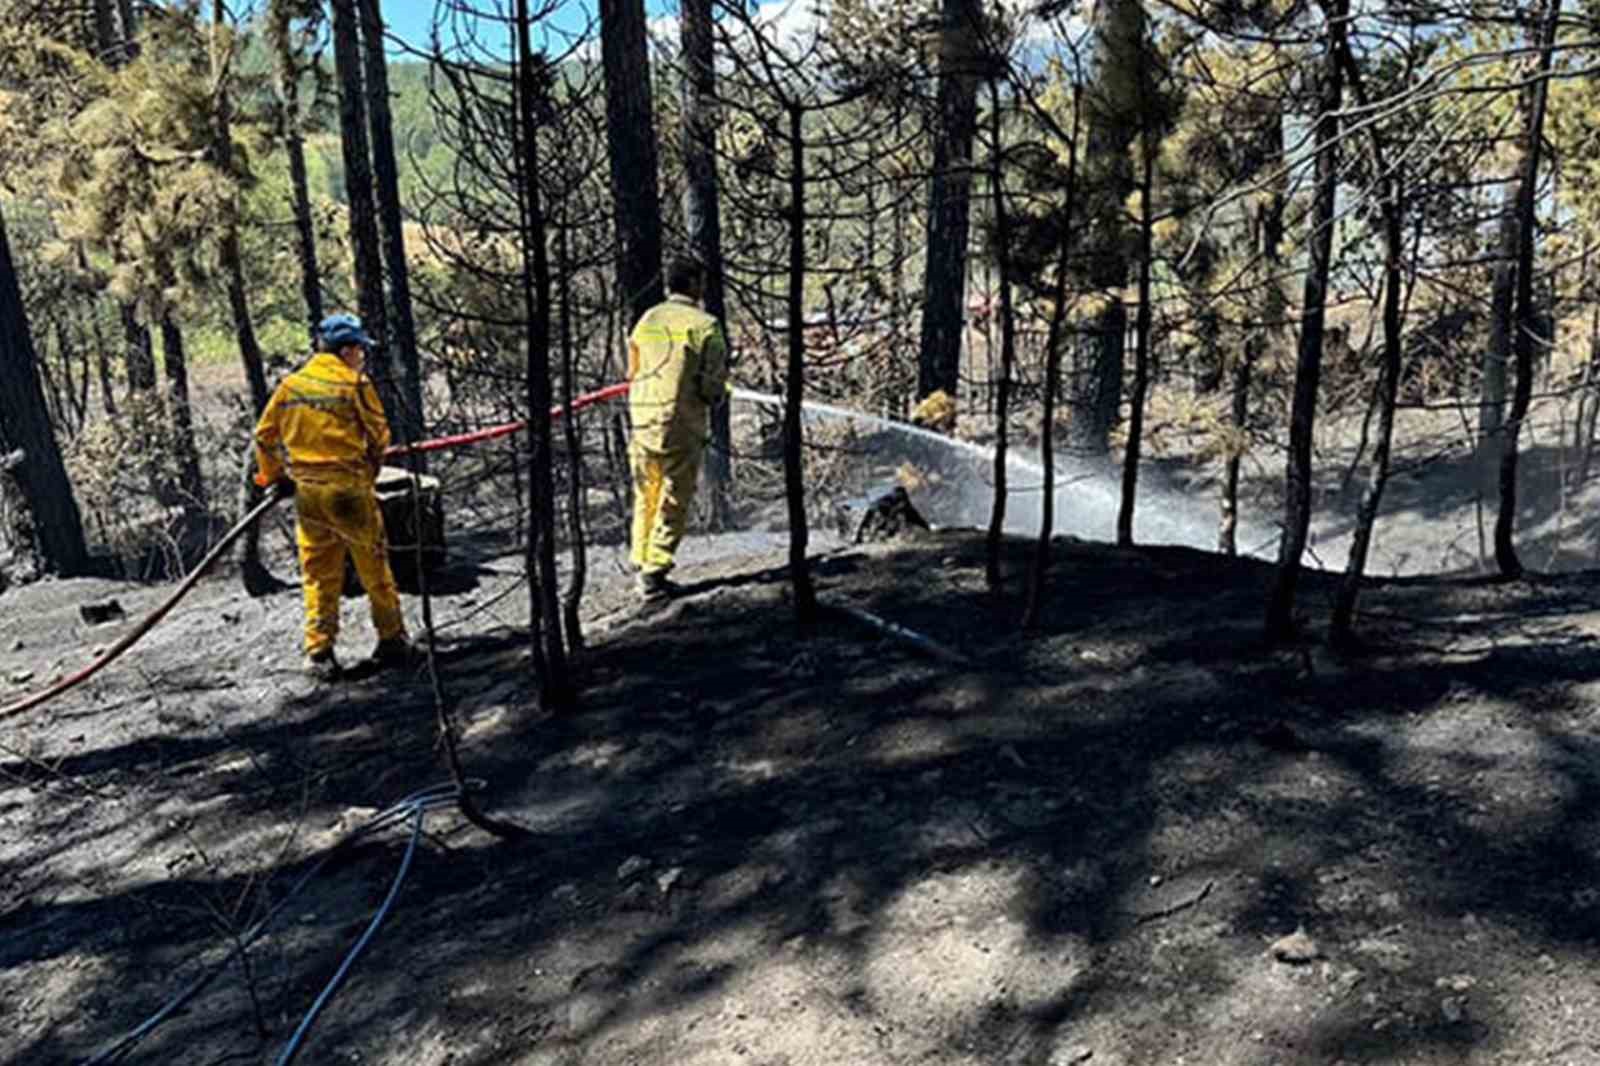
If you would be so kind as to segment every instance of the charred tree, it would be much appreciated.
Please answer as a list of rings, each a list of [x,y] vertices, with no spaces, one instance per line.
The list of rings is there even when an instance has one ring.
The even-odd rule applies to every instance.
[[[219,257],[226,282],[226,292],[240,360],[250,392],[253,411],[258,415],[265,408],[269,395],[260,347],[254,330],[246,289],[237,215],[237,203],[231,205],[223,223],[219,243]],[[213,0],[210,53],[213,98],[215,103],[212,127],[212,158],[218,169],[232,176],[237,170],[232,133],[233,102],[229,83],[232,78],[232,58],[229,47],[223,40],[228,11],[222,0]]]
[[[1269,591],[1265,620],[1265,638],[1270,642],[1285,641],[1293,635],[1293,613],[1302,557],[1307,543],[1312,501],[1312,451],[1316,406],[1320,384],[1337,187],[1340,125],[1339,113],[1343,98],[1343,68],[1337,55],[1332,28],[1348,18],[1348,0],[1330,0],[1326,7],[1327,41],[1319,76],[1321,95],[1317,127],[1314,195],[1307,246],[1309,258],[1303,290],[1301,328],[1291,412],[1290,438],[1286,468],[1285,512],[1276,574]]]
[[[1050,564],[1050,546],[1054,531],[1055,471],[1054,427],[1061,384],[1062,351],[1069,293],[1068,281],[1073,242],[1078,183],[1078,156],[1076,146],[1080,129],[1082,96],[1080,87],[1074,83],[1072,94],[1072,129],[1065,139],[1068,154],[1063,206],[1056,236],[1059,249],[1052,292],[1053,304],[1046,337],[1046,360],[1040,450],[1043,479],[1040,526],[1030,570],[1021,626],[1025,631],[1037,629],[1041,618],[1045,586]]]
[[[406,253],[403,211],[401,207],[386,58],[381,0],[359,0],[366,110],[371,136],[373,187],[388,287],[385,339],[391,344],[400,364],[401,383],[395,390],[402,402],[399,409],[391,409],[401,440],[420,440],[424,423],[422,379]],[[419,453],[412,458],[419,467],[426,467]]]
[[[1153,96],[1145,44],[1148,27],[1143,5],[1136,0],[1107,0],[1094,6],[1090,22],[1094,44],[1093,78],[1084,95],[1085,131],[1083,198],[1084,281],[1092,294],[1075,329],[1074,364],[1068,392],[1072,415],[1067,431],[1071,450],[1103,456],[1110,450],[1110,434],[1117,421],[1126,356],[1127,310],[1122,293],[1130,275],[1125,201],[1136,188],[1129,147],[1147,121],[1146,110]]]
[[[1513,357],[1516,376],[1511,403],[1501,437],[1498,486],[1499,503],[1494,532],[1495,560],[1501,575],[1513,578],[1522,576],[1523,568],[1514,541],[1518,493],[1518,468],[1520,433],[1531,403],[1535,354],[1541,333],[1532,285],[1537,224],[1537,187],[1542,153],[1544,124],[1548,106],[1549,74],[1553,65],[1555,41],[1560,12],[1560,0],[1547,0],[1541,24],[1536,85],[1525,132],[1523,170],[1518,180],[1516,207],[1517,243]]]
[[[124,360],[129,394],[133,396],[148,396],[156,390],[157,376],[150,329],[141,321],[133,304],[121,303],[118,308],[123,331],[125,354]]]
[[[357,0],[330,0],[336,73],[339,85],[340,141],[344,166],[354,270],[359,310],[367,332],[378,342],[378,348],[369,354],[367,366],[388,413],[404,412],[406,407],[394,381],[386,345],[388,334],[380,237],[373,194],[373,183]]]
[[[705,267],[704,309],[716,319],[724,337],[729,336],[725,304],[719,180],[716,152],[716,79],[711,0],[683,0],[681,7],[681,39],[685,68],[682,86],[682,145],[684,168],[684,219],[690,253]],[[711,439],[705,465],[711,527],[723,529],[731,522],[731,490],[732,486],[730,404],[718,404],[711,413]]]
[[[1136,316],[1134,373],[1129,400],[1129,421],[1122,473],[1122,479],[1116,530],[1117,544],[1123,548],[1134,544],[1133,525],[1141,451],[1146,398],[1149,390],[1153,314],[1151,284],[1154,222],[1152,199],[1156,154],[1151,135],[1147,133],[1141,137],[1141,157],[1142,169],[1139,188],[1140,218],[1140,255],[1138,269],[1138,307]]]
[[[562,404],[567,413],[562,420],[563,440],[569,473],[567,483],[568,535],[571,557],[571,574],[562,602],[562,618],[568,647],[573,656],[581,653],[585,644],[581,616],[581,606],[587,578],[587,534],[584,511],[585,466],[578,428],[580,414],[571,409],[576,393],[576,345],[574,335],[574,317],[577,310],[572,281],[575,266],[570,246],[570,226],[565,218],[557,230],[557,298],[559,302]]]
[[[80,513],[65,468],[54,429],[49,420],[37,372],[37,357],[3,220],[0,217],[0,376],[6,383],[0,390],[0,452],[22,451],[22,458],[8,474],[17,485],[31,518],[34,546],[46,568],[65,577],[87,573],[89,560]]]
[[[1382,352],[1378,396],[1378,426],[1368,483],[1360,504],[1345,574],[1335,598],[1328,641],[1335,646],[1346,646],[1354,641],[1354,621],[1375,526],[1390,471],[1396,405],[1403,359],[1402,304],[1404,285],[1404,173],[1389,160],[1383,135],[1375,124],[1367,126],[1373,167],[1379,178],[1379,206],[1384,238],[1384,271],[1382,313]],[[1332,25],[1338,55],[1357,105],[1365,110],[1370,104],[1361,70],[1350,47],[1347,29],[1341,22]]]
[[[163,367],[167,388],[167,402],[174,438],[175,455],[178,462],[178,487],[181,493],[179,504],[186,517],[185,536],[191,536],[198,532],[202,516],[207,506],[207,497],[194,430],[187,367],[187,356],[183,331],[168,309],[161,315],[160,326],[162,341]]]
[[[602,66],[604,77],[610,171],[617,235],[617,278],[622,297],[635,323],[646,311],[665,298],[661,272],[663,239],[650,71],[643,0],[600,0]]]
[[[277,95],[278,133],[283,143],[289,170],[301,294],[305,305],[308,334],[324,316],[315,231],[309,189],[300,87],[306,68],[295,48],[293,23],[298,18],[320,18],[321,5],[300,0],[277,0],[269,11],[267,30],[273,54],[275,91]]]
[[[532,653],[542,707],[558,714],[570,711],[575,701],[562,631],[562,615],[555,555],[555,489],[553,473],[553,433],[551,423],[551,280],[543,202],[540,184],[539,122],[543,59],[532,50],[528,0],[516,0],[515,13],[517,42],[516,115],[522,178],[518,185],[522,256],[520,281],[528,324],[526,391],[528,407],[528,460],[529,526],[527,542]]]
[[[918,398],[941,390],[954,399],[959,393],[972,182],[972,159],[976,128],[977,56],[981,48],[982,14],[978,0],[942,0],[937,105],[929,199],[923,307],[920,340]]]
[[[806,195],[805,145],[803,125],[804,108],[794,101],[788,104],[788,130],[790,143],[788,288],[786,321],[788,345],[785,377],[783,450],[787,507],[790,530],[789,562],[797,620],[804,626],[817,618],[817,603],[807,555],[808,531],[802,464],[802,411],[804,388],[805,319],[804,310]]]
[[[1005,169],[1002,136],[1002,102],[997,78],[991,78],[989,85],[990,105],[990,182],[993,202],[995,250],[999,286],[1001,347],[1001,363],[996,400],[996,432],[993,469],[994,493],[986,544],[986,581],[991,590],[1000,588],[1003,578],[1001,566],[1002,542],[1007,507],[1010,408],[1016,357],[1016,326],[1013,304],[1011,258],[1012,224],[1004,186]]]
[[[1271,350],[1285,315],[1285,302],[1280,283],[1288,177],[1286,169],[1278,165],[1283,156],[1282,112],[1279,107],[1271,107],[1259,133],[1260,158],[1274,168],[1263,201],[1251,211],[1252,249],[1259,255],[1267,273],[1264,307],[1259,320],[1246,337],[1240,357],[1231,367],[1230,382],[1229,426],[1234,438],[1224,461],[1217,549],[1228,556],[1236,556],[1241,469],[1250,422],[1250,397],[1255,371]]]

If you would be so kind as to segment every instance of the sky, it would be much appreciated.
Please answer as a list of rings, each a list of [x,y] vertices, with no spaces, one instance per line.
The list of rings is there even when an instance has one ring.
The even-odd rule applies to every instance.
[[[766,28],[769,36],[783,43],[808,39],[817,22],[817,10],[822,0],[761,0],[755,7],[755,20]],[[598,0],[528,0],[534,11],[549,5],[552,13],[541,22],[558,38],[565,36],[567,41],[552,39],[542,42],[553,52],[564,51],[573,36],[583,33],[586,27],[598,27]],[[390,32],[417,48],[426,50],[434,19],[436,0],[387,0],[382,7]],[[646,13],[651,22],[651,32],[666,41],[676,42],[678,0],[645,0]],[[1032,0],[999,0],[1003,4],[1015,10],[1032,7]],[[503,30],[499,41],[494,39],[492,30],[479,30],[486,35],[485,45],[505,46]],[[490,7],[496,4],[510,10],[512,0],[483,0],[483,6]],[[1043,26],[1034,26],[1035,32],[1045,33]]]
[[[383,12],[388,31],[418,49],[426,49],[434,23],[436,4],[431,0],[389,0],[383,6]],[[557,7],[548,23],[562,33],[581,33],[591,18],[597,18],[597,0],[552,0]],[[647,0],[647,7],[663,7],[661,0]],[[541,0],[530,0],[530,7],[537,10]],[[511,0],[500,0],[507,9],[511,7]]]
[[[391,32],[418,47],[426,47],[434,20],[435,3],[431,0],[390,0],[384,6],[384,16]],[[598,27],[598,0],[529,0],[530,8],[537,11],[548,5],[553,11],[540,22],[558,34],[571,35],[581,34],[589,26]],[[656,31],[675,31],[677,0],[645,0],[646,13]],[[761,8],[790,8],[784,13],[794,17],[810,7],[808,0],[795,0],[787,2],[762,3]],[[498,0],[508,10],[512,0]]]
[[[410,41],[417,42],[426,41],[433,20],[435,5],[431,0],[390,0],[383,5],[383,14],[392,32]],[[597,18],[598,0],[551,0],[555,6],[555,11],[550,21],[566,32],[579,32],[590,18]],[[646,6],[648,13],[657,14],[666,9],[668,4],[660,0],[647,0]],[[529,0],[531,8],[537,10],[542,6],[540,0]],[[501,0],[508,9],[511,5],[509,0]]]

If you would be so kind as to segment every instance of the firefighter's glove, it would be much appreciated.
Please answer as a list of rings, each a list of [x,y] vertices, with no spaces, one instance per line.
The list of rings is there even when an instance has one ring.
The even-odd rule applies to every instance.
[[[278,478],[273,484],[271,490],[273,497],[278,500],[284,500],[293,498],[295,494],[295,482],[290,478],[286,476]]]

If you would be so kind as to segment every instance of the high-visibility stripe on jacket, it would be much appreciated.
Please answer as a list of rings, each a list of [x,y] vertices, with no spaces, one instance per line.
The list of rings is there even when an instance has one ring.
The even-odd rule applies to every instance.
[[[708,433],[708,410],[723,399],[727,381],[726,346],[716,320],[688,297],[675,294],[643,314],[629,337],[630,414],[634,446],[660,452],[702,444]]]
[[[350,368],[337,355],[319,354],[278,386],[256,426],[257,483],[267,486],[283,475],[285,454],[289,471],[296,481],[373,480],[390,441],[390,431],[382,404],[370,378]]]

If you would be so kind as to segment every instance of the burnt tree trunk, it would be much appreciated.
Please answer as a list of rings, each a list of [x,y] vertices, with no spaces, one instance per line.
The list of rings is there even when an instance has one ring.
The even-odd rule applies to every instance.
[[[1253,337],[1246,340],[1243,355],[1233,368],[1230,380],[1230,426],[1235,434],[1224,463],[1218,535],[1218,550],[1226,556],[1237,556],[1237,534],[1240,486],[1245,437],[1249,418],[1249,398],[1254,368],[1261,350]]]
[[[301,293],[305,308],[309,333],[324,317],[314,223],[309,192],[309,184],[303,135],[297,129],[286,135],[285,149],[289,166],[293,200],[292,207],[296,230]]]
[[[1249,429],[1249,400],[1255,368],[1269,352],[1272,341],[1280,329],[1285,309],[1279,282],[1287,191],[1287,174],[1277,163],[1283,157],[1282,111],[1274,108],[1262,129],[1267,165],[1274,168],[1266,201],[1253,212],[1254,244],[1269,276],[1265,304],[1261,318],[1245,340],[1241,356],[1232,369],[1230,388],[1230,427],[1235,437],[1225,458],[1221,500],[1218,545],[1220,551],[1229,556],[1236,556],[1241,468]]]
[[[789,562],[797,620],[803,625],[813,622],[817,615],[817,603],[807,555],[808,531],[802,463],[802,410],[804,387],[804,298],[806,205],[805,200],[805,154],[802,106],[791,102],[788,107],[790,149],[789,206],[789,248],[787,310],[787,331],[788,345],[784,400],[784,430],[783,445],[786,499],[790,528]]]
[[[35,548],[47,568],[65,577],[88,572],[89,559],[80,515],[53,428],[46,413],[45,402],[37,374],[37,358],[3,221],[0,217],[0,378],[6,383],[0,390],[0,452],[23,451],[22,461],[10,473],[31,516]]]
[[[1518,242],[1518,192],[1520,179],[1526,167],[1528,145],[1525,135],[1515,139],[1510,147],[1507,184],[1502,191],[1496,249],[1496,259],[1491,281],[1488,343],[1481,362],[1477,454],[1480,498],[1486,500],[1496,495],[1505,428],[1509,369],[1512,363]],[[1528,85],[1519,95],[1518,103],[1525,134],[1531,114],[1533,87]]]
[[[953,399],[958,395],[970,213],[973,149],[976,127],[976,88],[975,56],[979,43],[981,12],[978,0],[942,0],[937,106],[929,196],[924,292],[919,355],[918,398],[943,390]]]
[[[409,280],[388,79],[381,0],[358,0],[363,50],[365,102],[371,137],[374,191],[390,300],[386,306],[387,339],[398,359],[402,383],[395,390],[402,401],[398,409],[390,408],[401,441],[420,440],[424,423],[422,375]],[[412,458],[419,469],[425,468],[425,457],[419,453]]]
[[[223,221],[219,244],[219,260],[225,279],[226,292],[240,360],[249,387],[253,414],[258,418],[270,399],[261,350],[254,329],[246,288],[237,217],[237,198],[228,206],[229,216]],[[234,168],[234,147],[232,139],[232,100],[228,81],[231,77],[231,61],[224,66],[221,36],[228,16],[224,0],[214,0],[212,15],[211,61],[215,109],[212,133],[213,161],[224,174],[232,175]],[[247,591],[273,588],[277,584],[260,560],[260,523],[255,523],[246,530],[241,547],[241,575]],[[241,514],[249,510],[257,501],[257,490],[250,476],[251,463],[247,463],[236,493]]]
[[[1316,405],[1320,386],[1328,281],[1331,263],[1333,225],[1338,177],[1339,112],[1343,97],[1343,78],[1331,27],[1348,17],[1348,0],[1331,0],[1325,12],[1330,27],[1322,66],[1320,115],[1317,122],[1314,201],[1307,244],[1309,259],[1304,285],[1301,330],[1291,411],[1290,438],[1286,471],[1284,524],[1276,574],[1269,591],[1265,620],[1265,637],[1270,642],[1286,640],[1293,634],[1293,613],[1302,557],[1307,542],[1312,501],[1311,464]]]
[[[219,259],[227,279],[226,288],[236,339],[254,410],[258,414],[263,410],[269,397],[261,349],[254,330],[249,308],[240,247],[237,230],[231,228],[221,237]]]
[[[649,61],[643,0],[600,0],[601,48],[607,118],[608,155],[617,234],[617,275],[622,297],[634,323],[664,296],[661,272],[663,239]]]
[[[125,367],[129,396],[148,396],[156,390],[157,379],[152,340],[149,328],[139,320],[136,310],[131,304],[123,303],[118,305],[125,346]]]
[[[1374,126],[1367,127],[1375,171],[1384,176],[1379,189],[1385,255],[1382,318],[1382,359],[1378,395],[1378,426],[1369,478],[1359,509],[1345,574],[1337,593],[1330,623],[1329,642],[1336,646],[1348,645],[1354,638],[1354,620],[1376,522],[1390,471],[1395,410],[1403,359],[1402,304],[1404,281],[1404,179],[1401,170],[1391,168],[1381,133]],[[1357,105],[1365,110],[1369,103],[1360,68],[1349,45],[1347,28],[1340,22],[1333,26],[1339,58],[1345,69]]]
[[[92,0],[91,10],[98,60],[114,66],[121,50],[117,32],[112,0]]]
[[[1003,580],[1001,561],[1008,488],[1009,415],[1016,355],[1016,336],[1012,292],[1012,277],[1010,247],[1012,224],[1004,190],[1004,159],[1002,147],[1001,98],[997,80],[990,80],[989,87],[991,114],[991,164],[989,177],[993,202],[1000,310],[1001,355],[995,414],[996,422],[993,475],[994,492],[986,545],[986,582],[991,589],[999,589]]]
[[[1581,439],[1581,457],[1575,487],[1580,487],[1587,483],[1592,465],[1596,442],[1596,429],[1597,417],[1600,413],[1600,396],[1596,395],[1597,382],[1600,382],[1600,307],[1596,307],[1592,313],[1589,340],[1589,350],[1584,372],[1584,383],[1576,429]]]
[[[681,0],[681,40],[684,60],[682,139],[684,175],[684,215],[689,248],[705,269],[704,309],[716,319],[724,337],[728,337],[723,280],[724,266],[721,239],[719,176],[716,155],[716,91],[713,38],[713,0]],[[732,483],[730,405],[722,402],[711,411],[711,440],[705,466],[711,527],[718,530],[730,525]]]
[[[309,335],[324,316],[314,222],[310,197],[300,99],[300,81],[304,68],[297,58],[292,41],[292,12],[275,12],[271,17],[276,20],[271,29],[274,57],[274,84],[278,99],[280,123],[279,129],[288,163],[301,293],[305,308]]]
[[[555,496],[551,416],[550,340],[551,330],[551,281],[541,189],[539,184],[538,107],[535,60],[530,37],[528,0],[516,0],[517,64],[516,77],[521,221],[523,253],[521,284],[529,331],[527,348],[526,395],[529,408],[529,524],[527,565],[530,582],[531,639],[541,706],[555,713],[571,711],[574,699],[564,640],[555,553]]]
[[[1072,451],[1092,455],[1104,455],[1110,451],[1110,434],[1116,423],[1126,352],[1127,308],[1116,290],[1100,293],[1100,308],[1077,328],[1078,340],[1073,346],[1074,364],[1069,397],[1072,416],[1067,428],[1067,447]]]
[[[1524,166],[1517,188],[1517,245],[1513,357],[1517,371],[1513,395],[1501,437],[1499,472],[1499,504],[1494,533],[1494,549],[1497,566],[1503,577],[1520,577],[1524,572],[1514,544],[1518,491],[1519,434],[1531,403],[1536,346],[1543,335],[1533,293],[1533,273],[1537,219],[1537,188],[1554,46],[1560,7],[1560,0],[1547,0],[1540,32],[1537,82],[1525,133]]]
[[[103,409],[107,417],[113,419],[117,417],[117,409],[111,363],[111,353],[107,342],[99,307],[90,310],[89,318],[96,355],[96,366]]]
[[[1068,270],[1072,251],[1074,214],[1076,209],[1078,164],[1076,145],[1080,130],[1082,93],[1075,83],[1072,96],[1073,125],[1067,141],[1068,155],[1065,201],[1058,237],[1060,245],[1053,296],[1054,302],[1046,336],[1046,363],[1040,448],[1043,473],[1043,490],[1040,525],[1031,566],[1021,626],[1025,631],[1037,629],[1042,613],[1044,590],[1050,564],[1050,545],[1053,534],[1055,492],[1055,465],[1054,426],[1061,380],[1062,349],[1068,294]]]
[[[199,516],[206,510],[207,498],[198,449],[195,437],[188,382],[186,349],[182,330],[169,310],[162,315],[160,326],[162,339],[163,367],[167,385],[167,405],[174,436],[174,446],[179,466],[180,505],[188,519],[186,533],[194,533]]]
[[[1130,397],[1129,425],[1125,449],[1116,535],[1118,546],[1128,547],[1134,544],[1133,529],[1145,410],[1151,371],[1151,339],[1153,316],[1151,285],[1153,238],[1152,198],[1156,150],[1147,134],[1141,138],[1142,170],[1139,190],[1140,202],[1140,253],[1138,283],[1138,307],[1136,316],[1134,373]]]
[[[335,63],[339,86],[341,148],[344,166],[355,279],[360,314],[367,332],[378,342],[378,349],[369,353],[367,367],[387,412],[398,413],[407,409],[394,380],[386,344],[388,335],[380,236],[376,218],[360,39],[360,21],[354,0],[330,0]]]
[[[585,643],[581,618],[581,607],[587,579],[587,539],[585,499],[586,491],[585,467],[578,428],[579,413],[571,410],[576,393],[576,348],[573,327],[575,302],[572,285],[573,265],[570,248],[570,225],[564,216],[557,234],[557,271],[560,314],[560,341],[562,402],[565,412],[562,424],[568,469],[568,530],[571,549],[571,573],[563,601],[563,622],[569,650],[575,655],[583,650]]]
[[[1050,563],[1050,546],[1054,531],[1054,516],[1056,489],[1054,429],[1061,383],[1062,351],[1064,340],[1067,296],[1066,271],[1070,238],[1064,233],[1055,294],[1055,303],[1047,330],[1045,376],[1040,447],[1043,478],[1040,525],[1029,575],[1028,589],[1021,625],[1024,630],[1036,630],[1042,614],[1043,596]],[[1069,191],[1068,208],[1070,213],[1071,195]]]
[[[1386,193],[1387,204],[1383,207],[1385,242],[1385,277],[1382,316],[1383,344],[1381,373],[1378,391],[1378,429],[1368,483],[1360,505],[1345,574],[1335,599],[1328,640],[1335,645],[1345,645],[1353,639],[1355,614],[1374,529],[1390,471],[1395,408],[1402,362],[1403,342],[1401,318],[1402,262],[1402,222],[1399,202]],[[1390,178],[1391,186],[1398,186],[1398,180]]]
[[[237,220],[237,203],[228,205],[228,217],[223,221],[219,244],[219,257],[226,281],[227,297],[240,359],[250,391],[253,410],[258,416],[265,407],[269,397],[261,351],[254,329],[247,296]],[[212,154],[215,167],[231,178],[235,169],[235,156],[232,138],[232,101],[230,89],[231,68],[223,65],[221,34],[228,15],[223,0],[214,0],[212,16],[212,88],[215,106],[212,133]]]

